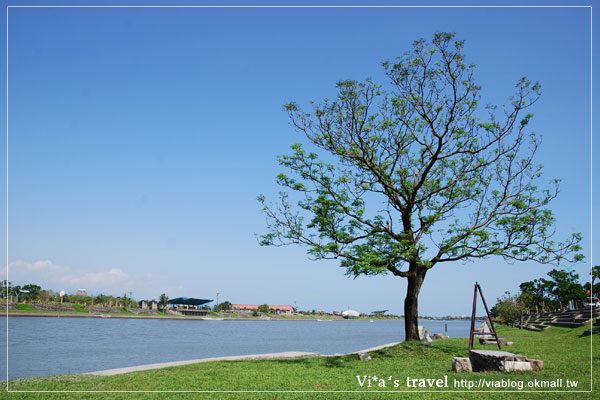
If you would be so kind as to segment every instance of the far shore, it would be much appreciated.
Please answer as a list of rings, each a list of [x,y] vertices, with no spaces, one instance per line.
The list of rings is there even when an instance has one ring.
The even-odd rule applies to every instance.
[[[403,318],[372,318],[366,317],[346,319],[340,318],[334,318],[326,319],[313,317],[293,318],[278,317],[274,318],[262,318],[258,317],[252,318],[238,317],[234,318],[222,317],[214,317],[208,316],[204,317],[190,316],[166,315],[146,315],[114,314],[70,313],[48,312],[18,312],[12,311],[3,313],[8,317],[55,317],[78,318],[114,318],[137,319],[167,319],[186,320],[209,321],[227,320],[228,321],[320,321],[324,322],[335,321],[343,321],[354,320],[358,321],[371,320],[375,321],[398,320],[403,320]]]

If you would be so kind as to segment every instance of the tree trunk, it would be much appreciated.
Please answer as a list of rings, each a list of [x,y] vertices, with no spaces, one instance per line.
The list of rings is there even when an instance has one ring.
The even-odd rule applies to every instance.
[[[419,269],[421,270],[416,270],[414,275],[407,278],[408,282],[407,293],[404,304],[405,332],[405,341],[419,340],[418,327],[418,296],[426,273],[426,269]]]

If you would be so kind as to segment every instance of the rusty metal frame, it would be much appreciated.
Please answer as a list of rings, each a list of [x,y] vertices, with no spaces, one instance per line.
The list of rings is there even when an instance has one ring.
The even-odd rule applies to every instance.
[[[474,336],[479,334],[475,334],[475,322],[477,299],[477,292],[479,291],[485,309],[490,323],[490,326],[495,338],[499,349],[501,350],[501,345],[493,322],[480,286],[477,282],[475,282],[474,289],[473,304],[471,322],[470,332],[469,339],[469,350],[473,349],[473,342]]]

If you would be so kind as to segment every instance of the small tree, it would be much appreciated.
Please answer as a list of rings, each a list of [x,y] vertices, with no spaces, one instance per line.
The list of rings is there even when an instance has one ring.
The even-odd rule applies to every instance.
[[[158,303],[159,309],[164,312],[166,312],[168,303],[168,296],[164,293],[160,295]]]
[[[513,324],[519,320],[525,312],[525,307],[519,300],[519,296],[513,296],[507,291],[502,297],[497,299],[497,303],[492,308],[490,311],[493,316],[501,319],[504,323],[509,324]]]
[[[224,301],[215,306],[215,311],[219,312],[220,311],[227,311],[231,309],[231,303],[228,301]]]
[[[41,287],[39,285],[31,284],[25,284],[21,289],[21,290],[26,291],[28,291],[28,293],[24,293],[20,295],[20,299],[21,298],[28,301],[33,301],[38,300],[41,291]]]
[[[418,296],[427,273],[438,264],[500,256],[509,262],[532,260],[542,263],[582,259],[571,254],[580,250],[581,234],[574,234],[562,242],[553,241],[554,219],[548,205],[558,192],[558,180],[554,180],[550,189],[539,189],[537,182],[543,168],[533,162],[540,140],[526,129],[533,114],[524,112],[539,98],[540,85],[523,78],[517,82],[515,94],[500,114],[494,106],[486,106],[487,116],[480,109],[480,87],[475,83],[474,66],[466,64],[462,41],[455,40],[453,33],[436,33],[431,43],[421,40],[414,42],[412,50],[392,62],[382,63],[389,81],[387,88],[368,79],[363,82],[348,80],[338,82],[336,99],[312,105],[312,112],[304,112],[294,101],[285,106],[293,125],[316,148],[327,154],[326,159],[298,144],[292,145],[292,154],[279,157],[279,162],[291,175],[279,174],[276,182],[297,195],[294,206],[288,192],[283,191],[277,204],[269,203],[263,195],[258,198],[267,217],[268,232],[260,237],[261,245],[301,244],[308,247],[308,254],[315,259],[339,259],[349,276],[389,274],[407,279],[408,286],[404,304],[406,340],[418,340]]]
[[[269,308],[268,304],[263,304],[258,307],[258,312],[265,314],[269,312]]]
[[[0,296],[4,299],[8,299],[10,295],[10,292],[12,287],[12,283],[6,280],[2,280],[4,281],[0,282]]]

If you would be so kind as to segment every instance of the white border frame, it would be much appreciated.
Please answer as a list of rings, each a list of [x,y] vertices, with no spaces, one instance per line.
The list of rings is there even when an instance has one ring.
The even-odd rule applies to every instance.
[[[8,245],[9,241],[8,237],[8,145],[9,141],[8,122],[8,97],[8,84],[9,80],[8,61],[8,36],[9,8],[16,8],[588,8],[590,12],[590,262],[590,286],[593,263],[593,123],[593,7],[589,5],[506,5],[502,6],[494,5],[407,5],[173,5],[169,6],[163,5],[67,5],[63,6],[57,5],[40,6],[28,5],[6,5],[6,12],[6,216],[6,278],[8,282]],[[103,391],[82,391],[78,390],[70,391],[56,390],[58,391],[9,390],[8,369],[8,321],[9,313],[7,304],[6,318],[6,393],[13,393],[506,393],[591,393],[593,389],[593,335],[590,335],[590,390],[546,390],[542,391],[532,390],[507,390],[495,391],[465,390],[461,391],[451,390],[372,390],[368,391],[364,390],[329,391],[325,390],[301,391],[270,390],[264,391],[217,390],[179,391]]]

